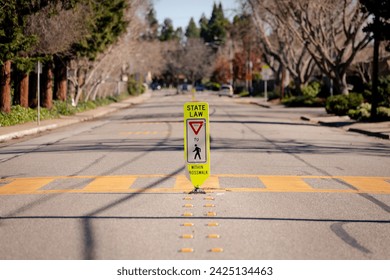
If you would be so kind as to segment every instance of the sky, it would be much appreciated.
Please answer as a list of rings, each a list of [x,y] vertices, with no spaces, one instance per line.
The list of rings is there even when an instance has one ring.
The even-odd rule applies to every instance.
[[[154,7],[159,24],[162,24],[165,18],[170,18],[173,22],[174,28],[182,27],[184,31],[188,25],[190,18],[193,17],[197,25],[199,26],[198,22],[202,15],[204,13],[208,19],[211,17],[212,9],[215,1],[218,5],[220,1],[224,10],[224,15],[231,20],[236,13],[237,9],[239,8],[239,4],[237,0],[153,0]]]

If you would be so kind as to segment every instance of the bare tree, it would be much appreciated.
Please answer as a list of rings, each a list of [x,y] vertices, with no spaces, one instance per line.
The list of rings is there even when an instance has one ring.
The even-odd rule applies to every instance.
[[[207,77],[211,74],[214,59],[213,58],[214,54],[210,46],[206,45],[202,39],[198,38],[189,38],[184,45],[179,45],[177,49],[169,51],[166,56],[167,62],[167,70],[173,74],[173,76],[177,76],[181,74],[191,81],[193,86],[197,80]]]
[[[88,6],[79,4],[73,9],[63,9],[60,3],[54,6],[49,5],[38,12],[29,16],[27,22],[25,34],[35,35],[39,38],[38,42],[30,52],[29,56],[52,56],[53,54],[70,55],[71,46],[83,38],[87,33],[87,23],[86,19],[90,12]],[[46,59],[45,66],[43,69],[43,80],[45,85],[43,87],[43,106],[51,109],[53,93],[53,79],[54,75],[53,70],[54,67],[52,59]],[[21,100],[25,100],[28,95],[28,75],[22,75],[20,90]]]
[[[249,0],[254,10],[263,9],[274,18],[273,20],[281,24],[287,32],[302,44],[323,74],[333,81],[337,92],[347,94],[348,90],[346,75],[348,69],[358,52],[365,48],[371,39],[369,35],[365,34],[362,30],[368,18],[368,14],[362,12],[359,1],[351,0],[267,0],[263,1],[259,0]]]
[[[265,59],[273,68],[271,61],[276,61],[286,69],[287,69],[294,80],[297,89],[300,90],[302,86],[306,85],[312,76],[315,68],[315,64],[314,60],[306,48],[305,44],[296,37],[287,27],[284,21],[281,21],[278,16],[275,15],[276,11],[274,5],[277,3],[261,3],[265,6],[260,7],[258,1],[249,1],[252,9],[251,9],[257,29],[260,44],[264,50],[265,54]],[[275,67],[273,70],[278,71]]]
[[[26,33],[30,35],[37,35],[39,39],[38,42],[31,51],[32,54],[54,54],[56,53],[69,54],[71,45],[77,42],[87,34],[87,24],[86,20],[90,12],[88,6],[80,4],[78,4],[76,8],[67,10],[61,8],[61,4],[57,4],[55,8],[49,6],[32,15],[29,16],[26,28]]]

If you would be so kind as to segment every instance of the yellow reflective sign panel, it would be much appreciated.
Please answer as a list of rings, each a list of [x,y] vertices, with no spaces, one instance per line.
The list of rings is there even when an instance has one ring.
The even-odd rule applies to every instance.
[[[188,174],[192,183],[196,188],[200,187],[209,176],[210,174],[210,153],[209,120],[209,107],[207,102],[188,102],[184,104],[184,151]]]

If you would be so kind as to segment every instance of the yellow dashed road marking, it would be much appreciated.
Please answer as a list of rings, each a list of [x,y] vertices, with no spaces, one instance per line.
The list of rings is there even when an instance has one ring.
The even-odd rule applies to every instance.
[[[183,175],[171,176],[155,174],[155,175],[104,176],[67,176],[0,179],[0,195],[46,194],[59,193],[185,193],[191,191],[193,188],[190,181]],[[259,175],[231,174],[211,175],[202,187],[207,193],[220,192],[298,192],[321,193],[325,192],[330,193],[360,193],[383,194],[390,194],[390,177],[337,176],[281,176]],[[59,179],[89,179],[83,187],[75,189],[44,189],[45,185]],[[231,186],[227,187],[221,186],[221,178],[241,178],[244,180],[247,178],[257,178],[265,187],[242,187],[236,188]],[[144,188],[133,188],[134,182],[140,178],[153,178],[163,180],[171,177],[175,180],[172,187],[161,187],[154,185],[151,189],[146,184]],[[313,186],[306,179],[329,179],[326,188],[317,188]],[[340,188],[332,185],[333,180],[344,183],[346,187]],[[212,197],[206,196],[204,200],[212,200]]]

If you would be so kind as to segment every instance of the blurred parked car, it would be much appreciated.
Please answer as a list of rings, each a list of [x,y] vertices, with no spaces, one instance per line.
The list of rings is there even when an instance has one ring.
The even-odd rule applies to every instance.
[[[181,90],[184,91],[188,91],[188,85],[185,83],[181,85]]]
[[[151,89],[154,90],[160,90],[161,88],[161,86],[156,82],[155,82],[151,84]]]
[[[223,84],[220,89],[218,93],[218,96],[227,96],[232,97],[233,95],[233,88],[232,86],[227,84]]]
[[[196,91],[204,91],[205,90],[205,86],[201,84],[199,84],[195,86]]]

